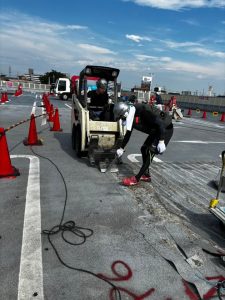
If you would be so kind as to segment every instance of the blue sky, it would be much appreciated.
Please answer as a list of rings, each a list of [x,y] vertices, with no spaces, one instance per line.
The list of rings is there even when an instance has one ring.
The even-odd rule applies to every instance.
[[[130,88],[140,84],[142,77],[153,73],[153,86],[163,86],[169,91],[178,91],[189,90],[207,94],[209,85],[213,85],[213,93],[220,94],[225,94],[225,0],[92,0],[54,1],[0,0],[1,15],[0,20],[0,73],[8,74],[10,65],[12,74],[20,74],[27,73],[28,68],[33,68],[35,73],[44,73],[53,69],[77,75],[88,64],[112,66],[121,69],[119,78],[124,88]]]

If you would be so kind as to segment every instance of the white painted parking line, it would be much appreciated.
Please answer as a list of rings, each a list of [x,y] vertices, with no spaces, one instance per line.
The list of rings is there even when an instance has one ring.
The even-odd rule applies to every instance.
[[[30,160],[27,188],[25,208],[23,232],[21,253],[20,266],[19,278],[18,287],[18,300],[25,300],[34,298],[40,300],[44,300],[43,285],[43,278],[42,255],[41,230],[41,220],[40,197],[40,165],[39,158],[35,156],[29,155],[11,155],[10,158],[26,158]]]
[[[126,157],[132,162],[135,163],[140,163],[138,162],[140,161],[135,158],[138,157],[143,156],[140,154],[131,154]],[[152,159],[156,162],[158,162],[162,163],[163,161],[159,159],[156,157],[155,157]]]
[[[179,140],[181,141],[177,140],[179,141],[172,141],[170,142],[177,143],[185,143],[200,144],[225,144],[225,142],[208,141],[194,140]]]
[[[178,122],[173,122],[173,124],[178,124],[183,125],[186,124],[180,121]]]
[[[71,109],[73,108],[70,106],[71,105],[66,104],[64,105],[68,107]]]
[[[154,156],[153,161],[157,162],[162,163],[163,161],[156,157],[155,158]]]
[[[41,102],[42,108],[42,117],[41,126],[48,124],[47,123],[47,119],[46,110],[44,106],[44,104],[45,103]]]
[[[175,126],[172,128],[177,129],[187,129],[187,128],[183,126],[179,127],[180,126]]]
[[[36,107],[36,102],[34,102],[33,105],[31,113],[32,116],[32,114],[35,115]]]
[[[210,123],[210,121],[198,119],[191,118],[189,119],[184,120],[187,122],[185,123],[191,123],[191,124],[195,123],[201,125],[208,125],[212,127],[220,128],[224,128],[224,126],[222,125],[217,124],[211,121]]]

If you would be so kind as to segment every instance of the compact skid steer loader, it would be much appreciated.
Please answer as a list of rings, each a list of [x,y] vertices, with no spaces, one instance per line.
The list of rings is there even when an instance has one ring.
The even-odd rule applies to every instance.
[[[125,133],[121,121],[115,122],[113,114],[113,107],[117,100],[117,78],[119,74],[119,69],[112,68],[101,66],[95,66],[87,65],[81,72],[77,83],[76,92],[72,96],[71,124],[72,134],[72,146],[78,157],[88,156],[90,164],[93,166],[98,165],[101,172],[105,172],[111,167],[111,172],[119,170],[115,166],[112,168],[113,161],[115,163],[116,150],[120,145]],[[95,87],[96,80],[104,78],[108,84],[109,103],[98,108],[98,110],[106,110],[106,120],[96,120],[92,118],[90,112],[95,107],[91,107],[90,99],[88,97],[88,89]]]

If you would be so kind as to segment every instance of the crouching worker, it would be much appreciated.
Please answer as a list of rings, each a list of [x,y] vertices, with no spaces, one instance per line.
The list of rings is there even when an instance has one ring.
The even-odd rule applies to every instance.
[[[148,136],[141,148],[142,158],[143,163],[139,172],[137,175],[128,178],[124,178],[122,182],[124,186],[130,186],[138,184],[139,180],[143,181],[150,182],[151,178],[149,171],[150,165],[155,155],[161,154],[165,151],[168,144],[173,134],[173,130],[172,117],[166,112],[161,111],[154,107],[147,104],[137,104],[129,106],[122,102],[117,102],[114,107],[114,114],[115,120],[122,119],[123,125],[126,125],[127,130],[121,145],[121,148],[117,149],[117,156],[120,157],[123,155],[125,147],[129,141],[133,128],[145,133],[149,135]]]

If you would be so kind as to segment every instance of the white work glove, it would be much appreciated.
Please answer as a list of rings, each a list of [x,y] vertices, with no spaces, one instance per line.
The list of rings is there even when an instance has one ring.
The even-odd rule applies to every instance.
[[[166,147],[164,141],[159,141],[158,146],[157,144],[157,149],[160,155],[162,153],[166,150]]]
[[[119,149],[118,148],[116,152],[118,157],[119,158],[123,155],[124,151],[124,149],[120,148]]]

